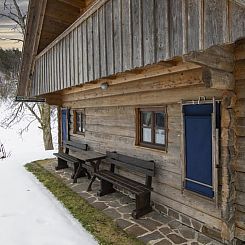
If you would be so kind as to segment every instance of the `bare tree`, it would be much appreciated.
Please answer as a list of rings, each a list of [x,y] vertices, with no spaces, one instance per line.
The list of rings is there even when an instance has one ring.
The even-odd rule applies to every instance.
[[[13,101],[12,102],[9,107],[8,112],[9,110],[9,115],[1,121],[1,126],[6,127],[10,127],[14,124],[17,123],[25,117],[29,117],[25,128],[21,129],[20,133],[22,133],[28,129],[32,122],[36,120],[39,122],[39,126],[43,133],[43,138],[44,146],[45,150],[50,150],[54,149],[53,144],[51,126],[51,116],[54,115],[53,111],[49,105],[45,103],[17,103]],[[26,13],[23,12],[17,0],[4,0],[4,9],[3,13],[0,13],[0,17],[10,20],[15,24],[14,31],[22,34],[22,37],[24,37],[26,28]],[[23,40],[18,38],[9,38],[9,40],[15,40],[13,41],[23,42]],[[25,111],[28,111],[27,116],[25,116]],[[15,81],[17,77],[11,79]],[[4,40],[8,40],[8,38],[4,38]],[[18,74],[15,75],[18,76]]]

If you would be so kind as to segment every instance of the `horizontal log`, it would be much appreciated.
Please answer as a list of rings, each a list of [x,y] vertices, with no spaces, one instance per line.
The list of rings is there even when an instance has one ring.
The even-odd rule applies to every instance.
[[[240,60],[235,63],[234,75],[236,80],[240,80],[245,79],[245,60]]]
[[[232,72],[234,68],[234,57],[233,53],[229,50],[221,47],[219,46],[214,46],[204,51],[196,51],[190,52],[190,53],[183,56],[183,60],[187,62],[192,62],[197,64],[206,66],[212,68],[221,70],[229,72]]]
[[[206,87],[217,89],[226,90],[233,90],[235,86],[235,81],[234,77],[232,73],[218,70],[208,68],[204,68],[202,74],[203,81],[205,82]]]
[[[97,107],[118,106],[122,106],[145,105],[154,105],[158,104],[159,105],[167,103],[168,104],[179,102],[183,99],[184,100],[193,100],[193,98],[198,98],[201,96],[207,95],[209,99],[214,96],[218,98],[222,97],[222,91],[217,90],[203,87],[205,85],[201,85],[192,87],[191,92],[189,87],[180,88],[172,89],[160,90],[152,92],[145,92],[112,96],[103,98],[95,98],[73,101],[66,102],[65,100],[63,103],[64,107],[70,107],[74,108],[75,107],[79,108],[79,106],[86,107]]]
[[[245,241],[245,229],[241,229],[240,227],[236,227],[235,232],[235,237],[243,241]]]

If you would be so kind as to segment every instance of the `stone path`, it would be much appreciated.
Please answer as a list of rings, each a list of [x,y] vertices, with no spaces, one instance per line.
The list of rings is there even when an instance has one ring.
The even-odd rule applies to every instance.
[[[86,191],[89,181],[87,178],[79,178],[78,183],[74,184],[72,183],[71,176],[72,170],[68,168],[63,170],[56,171],[54,167],[57,165],[56,160],[52,160],[44,167],[49,171],[61,177],[66,184],[74,191],[80,195],[94,207],[101,210],[115,221],[115,223],[125,231],[141,240],[146,244],[155,245],[164,245],[181,244],[196,245],[200,244],[217,245],[221,245],[221,243],[212,239],[193,229],[180,223],[172,217],[154,211],[137,220],[131,217],[131,213],[135,206],[134,200],[127,196],[119,192],[117,192],[98,198],[96,194],[99,189],[99,181],[95,181],[92,187],[94,189],[90,192]]]

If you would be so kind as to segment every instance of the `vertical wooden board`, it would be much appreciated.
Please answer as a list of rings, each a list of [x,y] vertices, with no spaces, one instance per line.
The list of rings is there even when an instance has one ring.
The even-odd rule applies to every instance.
[[[57,55],[58,49],[57,45],[53,46],[55,47],[55,54],[54,52],[55,58],[55,91],[59,89],[58,82],[58,67],[57,63],[58,65],[58,60]]]
[[[100,46],[100,59],[101,73],[101,77],[103,77],[107,76],[107,67],[106,50],[106,42],[105,29],[106,31],[105,24],[105,11],[104,4],[99,10],[99,28]]]
[[[52,83],[51,87],[52,91],[51,89],[52,92],[55,91],[55,57],[54,53],[55,55],[54,47],[52,47]]]
[[[36,65],[35,68],[31,82],[31,96],[34,96],[35,91],[36,79],[37,74],[36,69]]]
[[[88,79],[89,81],[93,81],[94,79],[94,72],[93,55],[93,23],[91,15],[87,20],[87,44],[88,62]]]
[[[187,30],[187,51],[191,51],[200,50],[198,49],[202,47],[199,47],[199,35],[202,23],[200,23],[201,17],[201,11],[200,13],[201,5],[202,1],[190,0],[188,0],[187,3],[187,11],[188,15]]]
[[[219,44],[223,43],[226,38],[227,32],[228,34],[227,20],[227,16],[226,12],[227,2],[226,0],[205,0],[204,3],[204,48],[207,48],[213,45]]]
[[[78,30],[78,76],[79,84],[82,84],[83,82],[83,58],[82,41],[82,29],[81,25],[79,25]]]
[[[143,1],[142,2],[143,22],[143,43],[144,61],[144,65],[151,64],[155,63],[155,30],[154,19],[155,15],[154,2],[153,0],[145,0]]]
[[[172,0],[168,2],[170,3],[169,10],[169,30],[170,40],[169,38],[170,46],[170,56],[173,56],[171,57],[182,55],[183,51],[183,30],[182,21],[183,23],[182,14],[182,1],[180,0]]]
[[[100,78],[100,56],[99,41],[99,37],[98,20],[98,11],[97,11],[93,14],[92,18],[93,18],[93,52],[94,55],[93,56],[94,74],[94,78],[95,80],[99,78]]]
[[[106,51],[107,63],[107,67],[108,75],[110,75],[114,74],[114,54],[113,35],[113,27],[112,18],[113,14],[112,7],[112,0],[109,0],[105,5],[105,12],[106,20],[105,18],[106,24]]]
[[[66,57],[67,63],[66,62],[67,67],[66,68],[67,74],[66,87],[70,87],[71,81],[70,83],[71,79],[71,74],[70,69],[71,71],[70,62],[70,38],[68,34],[66,37],[66,55],[67,59]]]
[[[169,27],[168,22],[169,24],[168,11],[168,0],[155,0],[155,33],[156,37],[155,41],[156,57],[156,62],[167,59],[170,56],[169,51]]]
[[[75,66],[74,59],[74,30],[69,34],[70,38],[69,44],[70,48],[70,78],[71,78],[70,82],[70,86],[74,86],[75,84],[75,73],[74,75],[75,71],[74,66]]]
[[[60,42],[56,44],[57,48],[56,57],[57,55],[57,85],[59,91],[61,88],[61,81],[60,66]]]
[[[121,13],[121,0],[114,0],[113,3],[113,33],[114,51],[114,67],[115,73],[121,72],[122,70],[122,32]]]
[[[123,57],[123,71],[130,70],[132,67],[132,45],[131,20],[131,0],[122,0],[122,37]]]
[[[46,82],[46,91],[44,92],[48,93],[49,91],[49,85],[50,81],[49,76],[50,76],[49,63],[49,52],[47,52],[46,59],[46,72],[47,74],[46,79],[47,77]]]
[[[63,39],[62,52],[62,61],[63,77],[63,88],[64,88],[68,87],[66,86],[67,82],[67,69],[66,71],[67,63],[66,48],[66,38]]]
[[[83,41],[83,71],[84,83],[88,82],[88,56],[87,39],[87,23],[85,20],[82,25]]]
[[[242,7],[238,5],[234,2],[232,2],[231,5],[230,13],[231,19],[231,33],[232,43],[240,38],[244,38],[245,34],[245,7]]]
[[[74,32],[74,84],[77,85],[79,84],[78,73],[79,73],[78,68],[78,28],[75,28],[73,32]]]
[[[40,94],[42,94],[43,86],[43,55],[40,59]]]
[[[63,66],[64,62],[63,53],[64,40],[63,38],[60,42],[60,73],[61,79],[60,77],[61,81],[61,89],[64,89],[64,71]]]
[[[43,93],[47,92],[46,91],[47,83],[47,53],[45,53],[44,56],[44,84],[43,82],[44,86],[43,89]]]
[[[142,53],[143,49],[142,28],[143,28],[142,23],[142,0],[133,0],[132,3],[132,35],[133,43],[132,41],[133,59],[133,67],[141,67],[143,64],[143,58]]]

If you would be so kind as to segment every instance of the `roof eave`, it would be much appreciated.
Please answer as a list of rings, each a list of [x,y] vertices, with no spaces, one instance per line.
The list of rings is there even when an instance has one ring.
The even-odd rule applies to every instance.
[[[22,60],[20,70],[19,83],[17,93],[18,96],[27,96],[29,88],[30,78],[33,68],[35,57],[37,54],[41,32],[42,27],[47,3],[47,0],[36,1],[34,0],[30,0],[28,10],[28,16],[27,20],[26,31],[24,41],[22,52]]]

